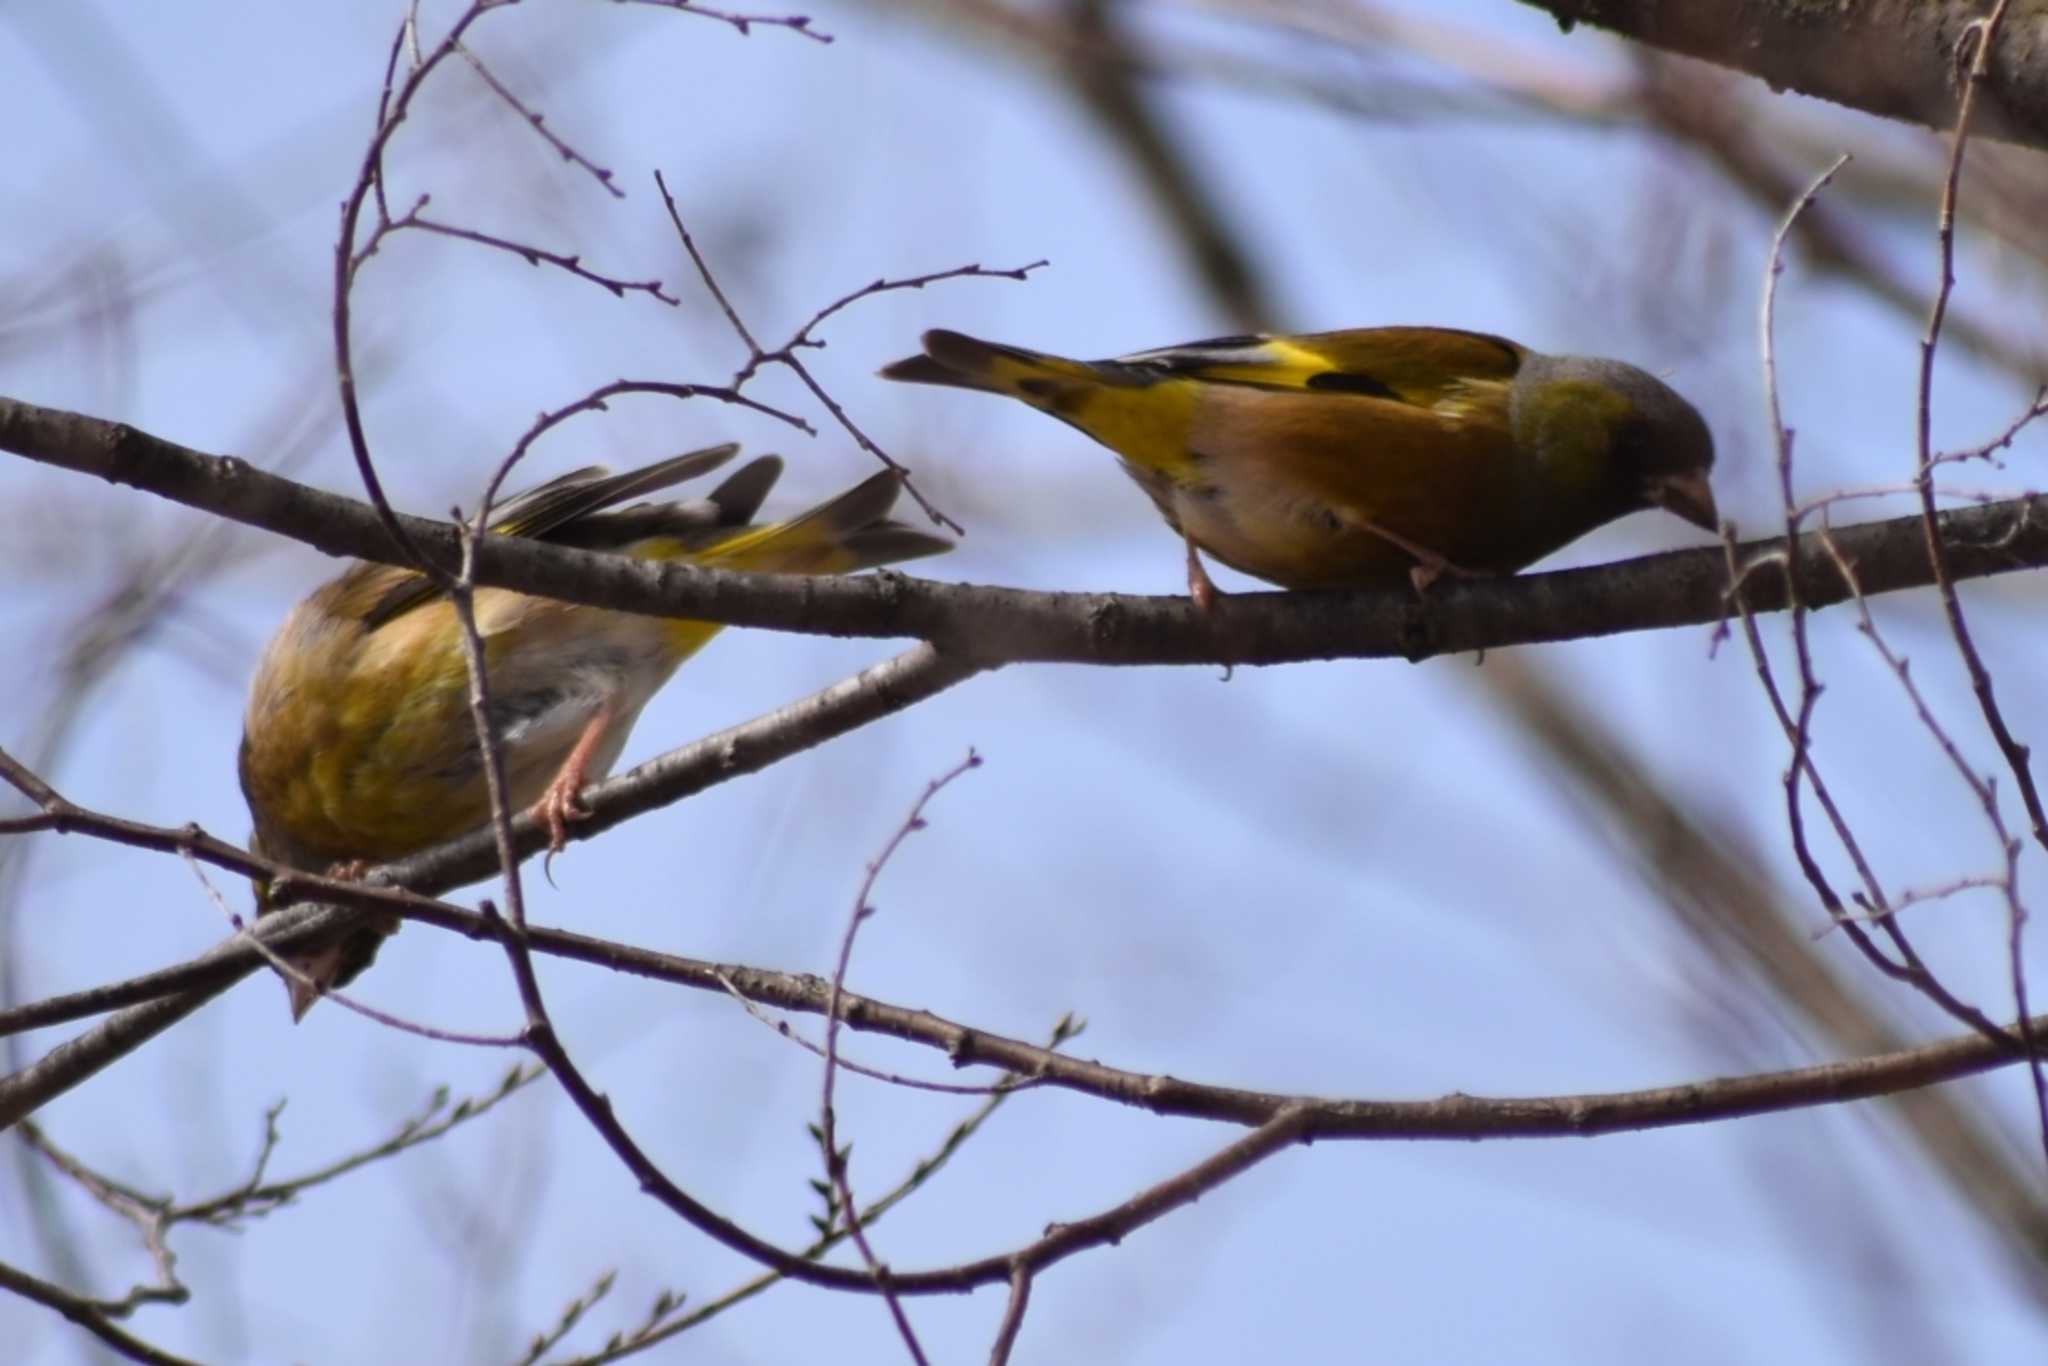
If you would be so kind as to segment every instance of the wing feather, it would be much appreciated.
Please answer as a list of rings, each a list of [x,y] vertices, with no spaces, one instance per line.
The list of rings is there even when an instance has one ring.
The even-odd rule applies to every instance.
[[[1292,391],[1349,393],[1433,409],[1462,407],[1474,389],[1486,390],[1513,380],[1527,353],[1515,343],[1491,334],[1430,327],[1384,327],[1289,336],[1238,336],[1136,354],[1100,364],[1145,372],[1159,378],[1181,378],[1210,383]]]

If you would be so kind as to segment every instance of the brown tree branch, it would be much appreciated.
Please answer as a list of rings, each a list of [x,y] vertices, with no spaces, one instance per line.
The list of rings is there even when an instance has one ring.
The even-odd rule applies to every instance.
[[[1043,592],[929,582],[897,574],[795,579],[641,561],[510,538],[488,537],[478,547],[477,582],[596,606],[818,634],[923,638],[955,655],[987,662],[1082,662],[1106,664],[1271,664],[1333,658],[1409,658],[1717,622],[1726,616],[1727,571],[1719,548],[1678,551],[1595,567],[1505,578],[1440,581],[1423,600],[1407,588],[1340,593],[1244,593],[1230,595],[1212,620],[1182,598]],[[367,505],[261,472],[240,459],[205,455],[121,424],[0,398],[0,449],[133,487],[305,542],[327,552],[395,562],[391,540]],[[1937,523],[1957,580],[2048,565],[2048,497],[2026,496],[1941,513]],[[1933,582],[1917,516],[1836,529],[1833,541],[1855,564],[1864,593],[1875,596]],[[1801,596],[1811,609],[1844,602],[1850,593],[1814,543],[1801,542]],[[406,528],[428,557],[451,571],[458,562],[454,529],[447,524],[404,517]],[[1778,611],[1787,604],[1781,571],[1749,573],[1744,589],[1751,611]],[[1782,539],[1743,545],[1749,560],[1785,557]]]
[[[680,1299],[669,1306],[669,1312],[651,1314],[639,1328],[616,1338],[600,1351],[555,1361],[549,1366],[598,1366],[634,1355],[695,1327],[775,1285],[785,1277],[771,1269],[682,1314]],[[1029,1085],[1028,1079],[1008,1077],[988,1089],[988,1099],[951,1128],[932,1154],[917,1161],[889,1191],[867,1205],[860,1215],[863,1221],[872,1225],[912,1195],[949,1162],[1010,1094]],[[819,1235],[799,1254],[808,1259],[820,1257],[847,1237],[844,1223],[826,1227],[820,1224]],[[1069,1014],[1055,1024],[1048,1047],[1057,1050],[1079,1034],[1084,1026]]]
[[[53,1284],[0,1262],[0,1288],[53,1309],[71,1322],[78,1325],[128,1359],[157,1366],[200,1366],[186,1358],[176,1356],[129,1334],[117,1326],[89,1301]]]
[[[1488,1099],[1459,1094],[1432,1101],[1338,1100],[1219,1087],[1111,1067],[842,990],[838,1013],[845,1027],[923,1045],[943,1052],[955,1066],[992,1066],[1041,1082],[1157,1113],[1251,1125],[1264,1124],[1287,1108],[1306,1105],[1314,1111],[1313,1138],[1457,1139],[1586,1135],[1705,1122],[1757,1113],[1874,1098],[2011,1065],[2023,1056],[2009,1027],[1989,1037],[1979,1032],[1845,1062],[1625,1093],[1524,1099]],[[822,978],[698,960],[531,924],[524,933],[533,951],[703,991],[732,992],[775,1008],[824,1016],[832,1009],[832,985]],[[512,933],[505,920],[390,888],[308,879],[334,898],[497,943]],[[251,931],[272,947],[297,952],[330,928],[334,907],[300,907],[262,918]],[[185,966],[193,986],[210,986],[221,964],[243,976],[263,959],[237,935]],[[0,1129],[17,1120],[22,1074],[0,1079]],[[0,1016],[0,1032],[19,1028],[26,1007]]]
[[[1044,1237],[1023,1248],[948,1267],[889,1275],[895,1294],[950,1293],[1028,1275],[1085,1248],[1112,1243],[1287,1146],[1320,1138],[1368,1139],[1587,1135],[1711,1120],[1882,1095],[2015,1061],[2022,1054],[2009,1033],[1980,1034],[1874,1059],[1616,1095],[1487,1100],[1456,1094],[1431,1102],[1332,1100],[1206,1086],[1109,1068],[964,1027],[935,1016],[867,1000],[817,980],[707,964],[509,922],[487,907],[480,915],[399,893],[351,886],[354,899],[374,898],[415,918],[496,941],[519,961],[535,951],[554,952],[705,989],[736,990],[782,1007],[832,1013],[854,1029],[871,1029],[943,1049],[957,1065],[993,1063],[1013,1072],[1164,1114],[1183,1114],[1258,1126],[1253,1133],[1173,1178],[1078,1223],[1054,1225]],[[795,1280],[838,1290],[874,1291],[871,1274],[819,1265],[754,1236],[678,1188],[625,1131],[609,1103],[570,1061],[543,1015],[526,1040],[570,1092],[572,1100],[645,1191],[706,1235]],[[25,1103],[21,1090],[34,1078],[0,1078],[0,1115]],[[287,911],[256,927],[281,939],[310,923]],[[214,953],[241,951],[254,963],[255,953],[237,939]],[[157,1004],[176,1011],[181,998]]]
[[[1861,0],[1854,4],[1816,6],[1807,0],[1520,0],[1552,14],[1566,31],[1581,23],[1608,29],[1638,42],[1745,72],[1780,90],[1789,89],[1890,118],[1943,130],[1953,125],[1964,74],[1952,60],[1965,29],[1989,11],[1983,0]],[[1990,56],[1988,79],[1977,116],[1979,133],[1998,139],[2048,149],[2048,47],[2020,36],[2048,22],[2048,0],[2016,0],[2011,31]]]

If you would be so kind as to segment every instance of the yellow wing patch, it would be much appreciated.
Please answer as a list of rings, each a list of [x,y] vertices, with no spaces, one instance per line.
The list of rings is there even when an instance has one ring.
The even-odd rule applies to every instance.
[[[1435,328],[1389,327],[1277,337],[1230,338],[1124,358],[1121,364],[1193,381],[1376,398],[1459,416],[1497,404],[1502,390],[1513,381],[1526,353],[1512,342],[1487,334]]]

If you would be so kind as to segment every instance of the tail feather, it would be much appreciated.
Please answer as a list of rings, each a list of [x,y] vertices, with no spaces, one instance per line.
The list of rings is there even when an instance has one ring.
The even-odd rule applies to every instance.
[[[706,495],[694,499],[642,502],[608,512],[590,512],[549,532],[545,538],[555,543],[589,549],[618,550],[647,554],[684,553],[717,542],[751,521],[784,467],[780,458],[772,455],[754,458]]]
[[[1013,396],[1039,407],[1056,407],[1063,396],[1104,382],[1096,367],[1086,363],[990,342],[948,330],[934,329],[922,335],[926,353],[893,363],[880,371],[881,377],[908,382],[949,386]]]
[[[555,478],[505,501],[495,514],[490,528],[498,534],[548,538],[547,533],[566,527],[625,500],[666,488],[708,472],[725,463],[740,449],[737,443],[724,443],[614,475],[599,465],[586,467]]]
[[[701,558],[707,564],[754,571],[806,574],[842,573],[939,553],[952,549],[952,542],[887,518],[902,488],[902,476],[894,470],[884,470],[837,496],[785,522],[751,528],[705,550]]]
[[[944,553],[953,548],[953,542],[943,537],[924,532],[899,521],[888,520],[863,529],[845,539],[845,548],[862,568],[894,564]]]
[[[1002,388],[985,380],[956,372],[929,355],[919,354],[892,363],[877,371],[880,377],[896,381],[1001,393]]]
[[[708,501],[716,507],[723,524],[742,527],[753,520],[784,468],[783,460],[777,455],[764,455],[751,461],[719,484],[708,496]]]

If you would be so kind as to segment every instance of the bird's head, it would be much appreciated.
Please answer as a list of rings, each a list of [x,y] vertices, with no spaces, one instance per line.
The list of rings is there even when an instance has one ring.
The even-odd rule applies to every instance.
[[[1518,376],[1513,399],[1513,422],[1519,439],[1530,441],[1546,464],[1579,466],[1625,509],[1662,508],[1709,532],[1718,531],[1718,513],[1708,478],[1715,457],[1712,436],[1700,413],[1678,393],[1644,370],[1622,362],[1596,358],[1531,356]]]

